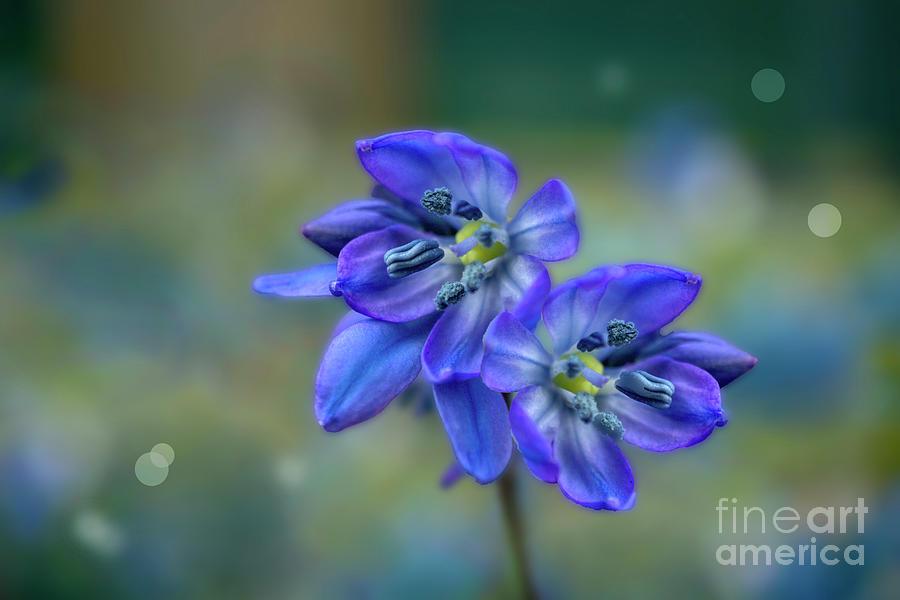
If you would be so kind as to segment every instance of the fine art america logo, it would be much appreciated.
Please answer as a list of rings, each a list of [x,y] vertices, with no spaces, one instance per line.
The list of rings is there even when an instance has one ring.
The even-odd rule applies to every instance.
[[[856,506],[817,506],[803,514],[795,508],[784,506],[769,513],[759,506],[738,506],[736,498],[719,498],[716,508],[718,519],[718,531],[719,535],[768,536],[779,534],[795,536],[805,532],[808,536],[808,542],[798,544],[721,544],[716,551],[716,559],[719,564],[727,566],[770,565],[791,565],[814,566],[818,564],[832,566],[842,562],[849,565],[864,565],[864,544],[854,544],[841,546],[816,539],[816,535],[863,534],[868,511],[863,498],[857,498]]]

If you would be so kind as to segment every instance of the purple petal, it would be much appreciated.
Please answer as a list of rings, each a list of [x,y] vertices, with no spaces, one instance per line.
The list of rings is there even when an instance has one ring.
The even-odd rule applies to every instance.
[[[554,392],[545,387],[533,386],[524,389],[517,394],[510,407],[510,422],[513,435],[526,465],[535,477],[548,483],[556,483],[558,475],[558,466],[553,456],[553,440],[556,434],[559,415],[559,405]]]
[[[660,354],[675,360],[697,366],[706,371],[716,379],[720,387],[725,386],[751,369],[758,362],[755,357],[710,334],[695,332],[676,332],[661,338],[648,347],[645,352],[649,355]]]
[[[544,384],[550,379],[549,373],[552,357],[544,349],[535,336],[510,313],[504,311],[492,321],[484,337],[484,355],[481,367],[482,378],[485,384],[492,389],[503,392],[514,392],[528,386]]]
[[[540,317],[541,308],[550,290],[551,284],[548,271],[541,261],[533,257],[525,255],[510,255],[495,263],[493,278],[498,281],[500,295],[502,300],[503,310],[510,312],[529,329],[533,329]]]
[[[415,226],[419,223],[414,216],[396,204],[379,199],[349,201],[339,205],[320,217],[308,223],[301,228],[302,234],[308,239],[336,257],[342,248],[350,241],[364,234],[398,224]]]
[[[560,391],[553,386],[533,386],[524,389],[515,395],[515,400],[529,418],[534,422],[545,437],[550,441],[555,438],[559,423],[559,416],[561,405]]]
[[[287,297],[315,297],[332,296],[329,286],[337,277],[337,268],[335,264],[328,264],[314,267],[301,271],[292,273],[267,275],[259,277],[253,282],[253,289],[260,294],[269,294]]]
[[[445,310],[429,336],[422,354],[423,367],[426,378],[433,382],[466,379],[477,376],[480,372],[483,355],[483,336],[492,319],[502,310],[500,298],[495,281],[487,280],[475,294],[469,294],[459,303]]]
[[[502,395],[489,389],[477,377],[469,380],[436,384],[434,388],[436,404],[460,465],[480,483],[487,483],[497,478],[504,470],[510,457],[512,446],[508,410]]]
[[[632,322],[636,325],[639,337],[654,334],[681,314],[695,299],[701,287],[701,279],[699,275],[665,266],[641,264],[632,264],[624,267],[626,272],[623,276],[610,279],[597,307],[596,315],[590,329],[604,331],[608,322],[612,319],[619,319]]]
[[[420,371],[420,353],[434,317],[427,317],[413,323],[392,323],[368,319],[347,328],[332,340],[323,357],[316,379],[315,413],[319,422],[326,431],[335,432],[373,417],[414,380]]]
[[[517,183],[517,175],[514,167],[507,157],[494,149],[476,143],[462,135],[454,133],[440,133],[435,136],[435,141],[450,148],[459,167],[462,178],[472,199],[471,203],[479,207],[492,219],[498,223],[505,223],[507,207],[516,189]]]
[[[698,367],[661,356],[657,356],[636,364],[633,368],[669,380],[675,387],[671,406],[665,409],[657,409],[619,394],[601,396],[602,410],[610,410],[618,416],[625,428],[624,440],[644,449],[654,451],[668,451],[698,443],[708,437],[715,428],[725,422],[718,383],[710,374]]]
[[[515,170],[509,160],[501,153],[476,143],[461,135],[453,133],[435,133],[428,131],[412,131],[384,135],[377,138],[358,141],[356,145],[358,155],[363,166],[378,182],[401,197],[417,203],[426,190],[446,186],[453,195],[455,203],[466,201],[478,207],[497,223],[506,223],[506,208],[515,190],[517,178]]]
[[[615,442],[593,425],[581,422],[572,410],[562,410],[560,417],[560,423],[555,445],[555,454],[559,467],[558,483],[563,494],[573,502],[592,509],[627,510],[633,506],[635,499],[633,474],[627,460]]]
[[[521,321],[532,320],[549,288],[549,276],[544,265],[538,260],[524,255],[500,259],[492,274],[477,292],[468,295],[459,303],[447,309],[438,321],[426,344],[422,357],[425,376],[434,382],[465,379],[479,375],[483,356],[483,337],[489,324],[500,312],[509,311]]]
[[[458,279],[461,272],[461,266],[440,262],[422,271],[400,279],[394,279],[388,276],[383,257],[385,252],[413,240],[428,237],[421,232],[402,225],[396,225],[391,227],[359,237],[347,244],[341,252],[337,264],[337,276],[339,288],[349,306],[359,312],[374,318],[394,322],[410,321],[435,311],[433,300],[442,283]]]
[[[348,328],[358,323],[368,320],[370,318],[354,311],[348,311],[340,320],[336,326],[332,334],[332,339]]]
[[[434,132],[420,130],[387,134],[376,138],[356,141],[357,154],[365,170],[379,183],[405,200],[418,203],[425,191],[439,187],[448,187],[455,199],[469,201],[469,194],[451,150],[445,145],[436,143]]]
[[[543,307],[543,319],[554,342],[554,354],[558,356],[569,350],[582,338],[592,333],[591,327],[596,317],[597,308],[610,281],[626,274],[625,267],[610,266],[595,269],[580,277],[571,280],[554,288]]]
[[[531,198],[522,207],[506,228],[510,236],[511,248],[514,252],[531,255],[545,261],[563,260],[572,256],[576,253],[579,241],[579,233],[576,221],[574,200],[568,188],[560,181],[555,179],[549,181]]]

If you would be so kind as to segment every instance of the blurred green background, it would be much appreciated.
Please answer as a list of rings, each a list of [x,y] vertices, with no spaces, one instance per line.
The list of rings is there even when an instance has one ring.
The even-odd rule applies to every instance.
[[[281,303],[252,294],[252,277],[327,261],[325,254],[297,236],[297,227],[343,199],[366,196],[371,184],[354,157],[354,139],[419,127],[460,131],[511,155],[520,173],[518,205],[551,176],[565,179],[579,202],[583,245],[577,258],[551,267],[557,283],[601,263],[648,261],[684,266],[704,276],[704,290],[678,327],[713,331],[759,357],[758,367],[726,392],[730,423],[701,445],[661,456],[626,447],[637,480],[638,505],[628,513],[593,513],[565,501],[554,487],[520,476],[535,575],[545,598],[889,598],[900,585],[900,276],[898,16],[894,2],[792,1],[585,3],[381,0],[309,3],[165,0],[161,1],[6,2],[0,11],[0,598],[511,598],[517,596],[494,487],[464,481],[446,492],[437,483],[452,454],[438,418],[394,404],[375,420],[334,436],[319,430],[310,407],[317,361],[344,304],[336,301]],[[834,536],[836,544],[866,543],[866,566],[724,567],[715,562],[719,497],[766,508],[853,504],[862,496],[870,508],[865,534]],[[135,477],[135,460],[164,441],[176,454],[163,484],[148,488]],[[807,215],[820,202],[837,206],[843,222],[833,237],[814,236]],[[750,82],[761,68],[777,69],[787,85],[774,103],[757,99]],[[808,543],[808,535],[762,537],[772,545]]]

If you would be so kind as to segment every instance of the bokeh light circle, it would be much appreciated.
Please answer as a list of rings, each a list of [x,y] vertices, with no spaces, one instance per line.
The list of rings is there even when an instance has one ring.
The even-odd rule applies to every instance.
[[[842,222],[842,216],[838,208],[831,204],[827,203],[820,203],[815,206],[809,211],[808,218],[808,225],[810,230],[818,237],[825,238],[835,235],[840,229]]]
[[[156,452],[151,451],[149,454],[150,455],[150,459],[155,466],[159,468],[168,467],[169,464],[165,456]]]
[[[620,97],[627,92],[630,81],[628,69],[621,62],[611,61],[599,66],[595,72],[594,82],[596,90],[600,95],[610,98]]]
[[[169,468],[165,462],[165,457],[157,453],[149,452],[140,456],[135,463],[135,474],[138,480],[143,484],[147,486],[157,486],[164,482],[168,475]]]
[[[753,77],[751,81],[751,89],[754,95],[758,100],[768,103],[773,102],[782,97],[786,87],[785,80],[780,72],[771,68],[765,68],[758,71]]]
[[[175,458],[175,454],[174,450],[171,445],[164,443],[158,443],[151,448],[151,453],[156,453],[160,455],[164,458],[166,462],[166,466],[170,465],[174,462]]]

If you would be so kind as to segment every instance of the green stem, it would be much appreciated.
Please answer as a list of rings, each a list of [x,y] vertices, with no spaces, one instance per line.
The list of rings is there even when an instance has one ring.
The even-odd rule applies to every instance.
[[[525,535],[520,506],[516,490],[515,468],[511,464],[498,481],[501,506],[509,545],[513,558],[522,593],[522,598],[529,600],[536,600],[537,596],[527,556]],[[512,400],[512,394],[503,394],[508,406]]]

